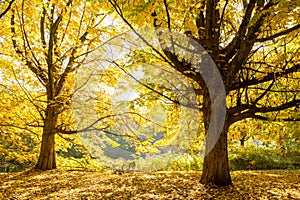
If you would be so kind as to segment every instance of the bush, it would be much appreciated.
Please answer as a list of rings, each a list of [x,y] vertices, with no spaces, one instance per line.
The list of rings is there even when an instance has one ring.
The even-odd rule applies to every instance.
[[[33,166],[33,163],[29,164],[23,164],[7,162],[0,162],[0,173],[5,172],[18,172],[23,171]]]
[[[257,147],[251,147],[247,148],[238,148],[230,152],[229,153],[229,165],[231,170],[257,170],[280,169],[299,169],[300,164],[299,160],[296,159],[297,157],[288,154],[286,155],[278,154],[274,151],[269,149],[265,149]],[[299,152],[298,155],[300,155]]]

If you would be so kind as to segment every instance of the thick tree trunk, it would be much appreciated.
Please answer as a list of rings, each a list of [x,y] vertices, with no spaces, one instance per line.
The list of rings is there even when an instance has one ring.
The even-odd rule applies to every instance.
[[[227,127],[226,123],[221,134],[218,140],[214,146],[209,152],[206,152],[206,155],[204,159],[203,170],[201,180],[200,182],[204,184],[211,184],[219,186],[227,186],[232,184],[232,181],[230,175],[228,161],[227,139],[228,125]],[[206,150],[207,151],[207,147]]]
[[[40,150],[40,152],[37,164],[36,163],[35,169],[42,170],[47,170],[56,169],[56,165],[55,144],[55,129],[57,121],[57,114],[54,107],[48,106],[47,109],[46,113],[46,117],[44,121],[44,125],[42,137],[42,142]]]
[[[56,165],[55,148],[55,139],[54,141],[55,136],[56,135],[50,132],[43,132],[42,138],[42,142],[39,156],[38,161],[35,167],[35,169],[43,170],[47,170],[56,169]]]
[[[218,186],[227,186],[232,184],[231,177],[230,177],[228,161],[227,136],[229,125],[227,116],[226,112],[222,112],[223,109],[226,109],[226,105],[222,105],[222,101],[218,102],[221,98],[214,94],[215,97],[212,103],[208,90],[204,90],[203,100],[203,115],[204,125],[206,133],[206,140],[205,155],[204,159],[202,176],[200,182],[204,184],[210,184]],[[223,125],[222,120],[225,120]],[[218,116],[222,115],[223,117]]]

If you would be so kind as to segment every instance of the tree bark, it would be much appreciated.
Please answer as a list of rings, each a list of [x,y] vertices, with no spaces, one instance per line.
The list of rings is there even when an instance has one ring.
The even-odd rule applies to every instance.
[[[225,186],[232,185],[232,181],[230,175],[229,169],[228,158],[227,140],[228,126],[226,121],[222,131],[222,132],[219,138],[213,148],[207,152],[208,148],[208,144],[206,144],[206,150],[204,160],[202,176],[200,182],[204,184],[212,184],[218,186]],[[209,141],[206,142],[209,143]]]
[[[56,164],[55,143],[55,131],[57,120],[57,112],[55,112],[55,107],[49,105],[47,106],[46,117],[44,123],[42,138],[42,142],[40,150],[40,152],[37,164],[36,163],[35,169],[42,170],[48,170],[55,169],[57,168]]]
[[[215,112],[220,112],[221,107],[216,107],[215,100],[211,100],[208,89],[205,88],[203,98],[203,115],[204,125],[206,133],[206,141],[205,154],[202,174],[200,182],[203,184],[209,185],[210,184],[218,186],[225,186],[232,185],[232,183],[229,171],[228,158],[227,139],[227,135],[229,127],[228,116],[225,116],[225,120],[224,125],[218,123],[219,118],[212,115],[212,111]],[[223,127],[216,127],[219,125],[223,125]],[[213,111],[211,107],[215,107]]]

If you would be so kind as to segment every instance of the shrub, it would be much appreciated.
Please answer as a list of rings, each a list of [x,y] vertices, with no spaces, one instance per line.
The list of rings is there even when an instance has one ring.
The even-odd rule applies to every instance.
[[[230,152],[229,153],[229,165],[231,170],[256,170],[279,169],[295,169],[299,168],[300,164],[300,160],[294,159],[297,157],[288,155],[277,154],[277,152],[273,150],[260,148],[259,147],[255,147],[241,148],[242,147],[234,149]]]

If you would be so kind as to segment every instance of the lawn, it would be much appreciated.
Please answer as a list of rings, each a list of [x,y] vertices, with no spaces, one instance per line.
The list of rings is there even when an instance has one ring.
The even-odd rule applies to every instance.
[[[300,199],[300,170],[279,170],[257,171],[236,171],[231,173],[234,185],[228,187],[220,188],[205,186],[198,182],[202,172],[168,172],[146,173],[131,173],[119,175],[85,171],[73,171],[51,170],[52,171],[40,172],[0,173],[0,199],[73,199]]]

